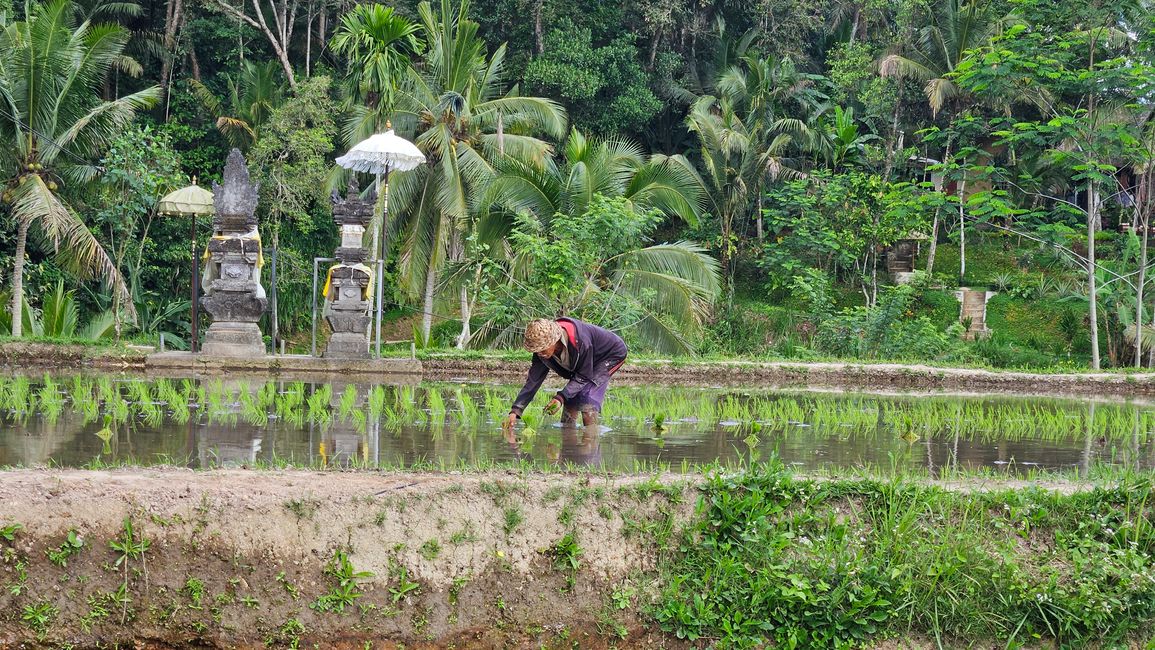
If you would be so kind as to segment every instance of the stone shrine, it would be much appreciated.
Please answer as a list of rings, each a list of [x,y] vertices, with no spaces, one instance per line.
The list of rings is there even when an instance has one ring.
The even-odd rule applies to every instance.
[[[373,270],[364,263],[368,253],[363,244],[363,235],[372,218],[375,196],[362,201],[355,183],[351,181],[346,199],[333,198],[333,218],[340,229],[341,243],[334,253],[337,263],[328,270],[323,292],[325,303],[325,316],[332,332],[323,356],[327,358],[348,359],[366,359],[370,357],[368,332],[371,319],[369,312],[373,296]]]
[[[209,312],[213,320],[206,334],[202,352],[205,356],[236,357],[261,357],[266,354],[261,331],[257,322],[266,309],[268,301],[260,281],[260,270],[263,263],[261,244],[255,212],[258,200],[258,184],[252,182],[243,156],[238,149],[233,149],[228,156],[221,184],[213,183],[215,214],[213,218],[213,235],[208,244],[201,305]]]

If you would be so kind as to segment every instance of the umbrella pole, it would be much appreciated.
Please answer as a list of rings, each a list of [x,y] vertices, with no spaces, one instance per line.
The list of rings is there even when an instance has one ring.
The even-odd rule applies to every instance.
[[[380,359],[382,307],[383,285],[382,279],[383,275],[383,264],[382,255],[378,255],[377,266],[376,322],[376,357]],[[389,167],[386,165],[384,175],[384,182],[383,207],[380,228],[383,235],[384,224],[387,218],[388,210],[388,185]]]
[[[198,352],[198,312],[199,276],[196,235],[197,216],[194,212],[192,219],[190,244],[192,255],[191,301],[191,330],[190,351],[194,354]]]

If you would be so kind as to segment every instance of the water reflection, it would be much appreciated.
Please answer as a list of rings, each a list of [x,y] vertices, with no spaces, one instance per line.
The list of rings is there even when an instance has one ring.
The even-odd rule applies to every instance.
[[[945,471],[990,469],[1019,475],[1037,469],[1089,469],[1101,463],[1138,468],[1155,468],[1155,411],[1150,406],[1039,398],[914,396],[888,396],[687,388],[614,388],[600,427],[564,426],[545,418],[533,432],[523,428],[504,436],[499,426],[517,386],[428,384],[416,387],[340,381],[326,384],[285,381],[220,380],[148,382],[100,377],[54,377],[31,381],[0,377],[0,466],[95,466],[125,462],[185,465],[191,467],[304,465],[317,467],[450,466],[521,460],[543,465],[590,466],[629,471],[640,464],[662,463],[676,470],[684,464],[735,463],[775,454],[788,464],[805,469],[889,467],[921,468],[935,476]]]

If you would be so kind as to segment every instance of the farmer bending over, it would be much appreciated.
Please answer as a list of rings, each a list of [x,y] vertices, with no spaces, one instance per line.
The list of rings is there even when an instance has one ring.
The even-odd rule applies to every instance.
[[[583,424],[590,426],[596,424],[611,376],[626,361],[627,347],[621,338],[609,330],[572,318],[560,318],[556,320],[538,319],[527,324],[524,337],[524,348],[534,354],[525,385],[517,396],[503,425],[509,431],[533,398],[551,370],[569,380],[563,389],[553,396],[544,411],[549,414],[556,413],[559,407],[564,407],[563,424],[575,424],[579,411],[583,417]]]

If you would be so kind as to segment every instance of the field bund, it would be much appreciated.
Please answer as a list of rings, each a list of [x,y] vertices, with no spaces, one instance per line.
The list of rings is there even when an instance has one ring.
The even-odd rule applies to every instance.
[[[685,476],[621,476],[500,471],[461,473],[135,469],[108,471],[17,470],[0,473],[0,647],[287,648],[533,648],[750,647],[760,638],[817,649],[855,641],[870,647],[934,647],[936,635],[949,647],[996,642],[1137,644],[1150,638],[1155,605],[1151,477],[1121,476],[1103,488],[1084,483],[806,479],[769,464],[748,471]]]

